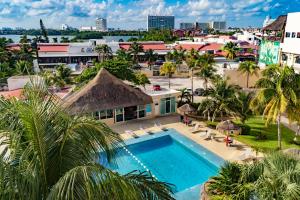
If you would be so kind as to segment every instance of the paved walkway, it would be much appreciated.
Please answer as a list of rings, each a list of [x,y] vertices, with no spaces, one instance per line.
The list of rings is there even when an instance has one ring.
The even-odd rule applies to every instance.
[[[200,124],[200,131],[196,133],[192,133],[193,128],[185,125],[179,121],[179,115],[172,115],[174,116],[161,117],[152,119],[144,120],[139,120],[127,122],[123,124],[118,124],[110,127],[115,131],[121,134],[121,135],[124,140],[134,137],[124,131],[128,130],[132,130],[136,135],[141,136],[148,133],[145,132],[151,130],[152,132],[156,132],[161,131],[160,127],[155,126],[154,124],[159,123],[164,127],[168,128],[172,128],[189,138],[221,157],[226,160],[233,161],[240,161],[245,158],[245,153],[251,151],[251,155],[255,156],[256,153],[250,149],[251,148],[242,143],[235,140],[231,147],[226,147],[224,140],[225,136],[215,130],[207,128],[202,122],[195,122]],[[213,139],[208,139],[205,135],[204,137],[205,130],[209,130],[217,135]],[[140,130],[141,126],[144,130]],[[262,156],[261,154],[258,156]]]

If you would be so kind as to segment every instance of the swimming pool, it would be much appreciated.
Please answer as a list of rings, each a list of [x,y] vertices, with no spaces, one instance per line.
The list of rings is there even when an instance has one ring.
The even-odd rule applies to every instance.
[[[220,166],[224,162],[222,158],[219,157],[203,147],[179,133],[173,129],[156,133],[153,135],[148,135],[135,139],[126,140],[126,148],[120,148],[117,153],[116,162],[108,165],[109,168],[123,174],[136,170],[144,171],[149,170],[159,180],[174,184],[176,187],[176,199],[194,199],[191,197],[199,198],[199,187],[212,176],[216,175]]]

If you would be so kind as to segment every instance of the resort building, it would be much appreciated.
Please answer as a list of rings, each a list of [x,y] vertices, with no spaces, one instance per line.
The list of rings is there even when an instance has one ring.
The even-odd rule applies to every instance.
[[[96,30],[102,32],[108,31],[107,30],[107,20],[104,18],[96,18]]]
[[[141,89],[128,85],[111,74],[106,69],[102,68],[94,79],[92,80],[80,90],[63,99],[65,107],[73,114],[93,115],[97,119],[101,120],[109,124],[111,124],[129,121],[129,120],[150,118],[156,116],[170,114],[176,112],[176,101],[180,92],[167,90],[159,92],[153,92],[149,95],[143,92]]]
[[[169,29],[173,30],[175,27],[175,17],[173,16],[148,16],[147,23],[147,29],[148,31],[154,29]]]
[[[297,71],[300,71],[300,26],[299,24],[300,12],[297,12],[293,13],[288,13],[287,18],[285,29],[285,33],[284,36],[283,41],[280,45],[281,51],[281,58],[280,62],[289,66],[293,66]]]
[[[224,21],[211,21],[209,24],[211,29],[222,31],[226,30],[226,22]]]
[[[180,29],[186,30],[190,30],[195,28],[195,27],[194,23],[180,23]]]

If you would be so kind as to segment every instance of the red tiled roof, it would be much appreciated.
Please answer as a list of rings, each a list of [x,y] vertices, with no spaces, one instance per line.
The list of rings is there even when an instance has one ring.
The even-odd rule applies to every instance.
[[[224,44],[214,43],[208,43],[210,44],[202,45],[204,46],[200,48],[200,51],[202,51],[215,50],[213,51],[221,50],[221,49],[223,45]]]
[[[46,45],[42,44],[44,45],[39,45],[39,52],[68,52],[68,49],[69,45],[67,44],[51,45]]]
[[[144,50],[151,50],[149,49],[156,50],[166,50],[168,49],[164,43],[140,43],[143,47]],[[124,49],[126,50],[129,50],[131,43],[121,43],[120,42],[119,47]]]
[[[20,99],[22,96],[22,89],[15,89],[17,90],[5,91],[0,92],[0,96],[2,96],[6,99],[9,99],[14,97],[18,99]]]
[[[223,45],[222,44],[214,43],[210,43],[206,44],[180,44],[175,47],[177,49],[179,49],[181,47],[186,50],[189,51],[192,49],[194,49],[198,51],[205,51],[212,50],[216,51],[221,49]]]

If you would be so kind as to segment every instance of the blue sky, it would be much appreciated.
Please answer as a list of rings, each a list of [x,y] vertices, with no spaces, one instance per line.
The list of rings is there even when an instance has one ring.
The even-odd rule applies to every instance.
[[[178,27],[180,22],[202,22],[214,20],[226,20],[229,26],[233,26],[244,27],[249,26],[260,27],[265,17],[270,14],[273,17],[290,12],[300,12],[300,0],[0,0],[0,27],[14,27],[37,28],[39,25],[39,19],[42,18],[46,27],[57,28],[63,23],[79,28],[81,26],[93,26],[96,17],[106,17],[108,21],[108,27],[128,29],[146,28],[146,23],[147,15],[175,15],[175,19],[176,27]]]

